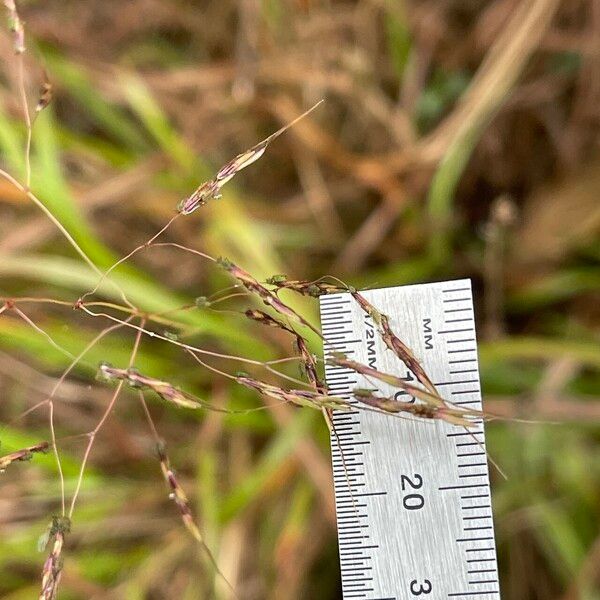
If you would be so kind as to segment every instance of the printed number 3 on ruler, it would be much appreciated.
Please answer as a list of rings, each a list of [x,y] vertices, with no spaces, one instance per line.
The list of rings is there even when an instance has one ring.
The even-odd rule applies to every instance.
[[[496,600],[500,599],[490,492],[483,422],[468,430],[440,421],[415,421],[365,411],[335,412],[334,421],[339,441],[332,438],[332,448],[343,600],[391,600],[443,598]],[[482,409],[473,307],[470,280],[459,280],[360,292],[376,309],[389,317],[392,329],[413,351],[443,397],[460,407]],[[385,347],[373,323],[349,293],[321,296],[320,304],[325,356],[334,350],[381,371],[412,379],[411,374],[400,360]],[[372,383],[351,370],[327,365],[326,378],[330,393],[350,399],[355,387],[372,387]],[[409,400],[408,396],[382,384],[378,388],[387,395],[397,394],[399,400]]]

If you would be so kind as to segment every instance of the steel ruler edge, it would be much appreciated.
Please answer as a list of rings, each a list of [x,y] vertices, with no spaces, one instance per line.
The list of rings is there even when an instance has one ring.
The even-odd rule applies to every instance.
[[[333,436],[331,440],[343,600],[466,599],[500,599],[489,480],[483,422],[469,430],[440,421],[416,421],[362,411],[334,412],[334,422],[339,441]],[[393,331],[412,349],[443,397],[462,407],[481,409],[481,399],[474,314],[470,279],[369,290],[360,293],[381,312],[389,317]],[[325,356],[332,351],[344,352],[350,358],[404,378],[412,377],[404,364],[384,345],[371,320],[348,293],[320,296],[320,308]],[[355,387],[373,387],[373,383],[351,370],[326,365],[326,381],[331,394],[350,399]],[[393,395],[399,390],[378,384],[382,393]],[[400,392],[398,399],[410,401],[410,397]]]

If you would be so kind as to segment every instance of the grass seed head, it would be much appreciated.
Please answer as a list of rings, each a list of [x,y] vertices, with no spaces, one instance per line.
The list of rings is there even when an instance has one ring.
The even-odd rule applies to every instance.
[[[42,575],[41,591],[39,596],[39,600],[55,600],[57,596],[62,570],[63,563],[62,552],[66,534],[70,532],[71,522],[69,518],[64,516],[54,516],[49,527],[47,532],[43,538],[45,548],[51,543],[51,550],[43,566]]]
[[[373,320],[377,326],[382,339],[388,348],[400,359],[415,376],[420,383],[433,395],[437,396],[439,395],[433,383],[414,354],[406,344],[404,344],[392,330],[387,316],[379,311],[374,307],[358,292],[353,292],[353,296],[362,308]]]
[[[178,482],[175,473],[171,467],[164,443],[160,442],[157,446],[157,451],[163,476],[170,490],[169,498],[173,500],[181,515],[185,526],[193,535],[197,540],[203,543],[203,539],[198,528],[193,520],[192,513],[187,496]]]
[[[302,366],[304,373],[317,392],[325,394],[327,390],[325,383],[320,378],[318,374],[317,364],[314,356],[310,351],[304,338],[298,335],[296,338],[296,345],[302,358]]]
[[[123,381],[132,388],[152,391],[166,401],[181,407],[193,409],[198,409],[202,407],[202,402],[168,382],[157,379],[144,375],[134,368],[122,369],[113,367],[107,363],[101,363],[98,371],[97,378],[101,380],[110,382]]]
[[[274,286],[278,289],[287,289],[305,296],[314,297],[319,297],[324,295],[348,292],[351,288],[333,284],[318,280],[313,281],[303,280],[290,280],[284,275],[276,275],[266,280],[266,283]]]
[[[433,406],[429,404],[413,403],[402,402],[390,397],[381,397],[374,394],[372,390],[358,388],[353,391],[354,397],[362,403],[382,412],[391,414],[406,413],[418,418],[429,419],[437,419],[442,420],[454,425],[459,425],[465,427],[471,427],[475,424],[471,421],[477,416],[474,411],[465,410],[443,406]]]
[[[352,410],[351,405],[347,402],[344,399],[315,391],[301,390],[286,390],[246,376],[237,376],[236,381],[245,386],[256,390],[264,396],[275,400],[279,402],[287,402],[320,410],[324,408],[343,410]]]
[[[283,274],[277,274],[267,278],[266,283],[270,285],[279,286],[283,285],[288,280],[287,275]]]
[[[210,306],[210,302],[206,296],[200,296],[196,298],[195,297],[194,303],[197,308],[206,308]]]
[[[244,312],[246,317],[252,320],[260,323],[266,326],[277,328],[287,331],[295,335],[295,332],[285,324],[263,311],[255,309],[249,309]]]
[[[205,542],[199,527],[194,519],[192,511],[187,496],[178,481],[175,473],[171,467],[164,442],[160,441],[156,446],[156,450],[164,480],[169,488],[169,499],[173,500],[180,514],[184,526],[192,536],[201,546],[211,562],[216,572],[225,582],[237,598],[235,591],[231,584],[220,570],[216,560]]]
[[[222,186],[234,177],[237,173],[253,163],[262,157],[267,147],[270,140],[268,138],[258,144],[244,152],[243,152],[227,163],[219,170],[215,178],[218,181],[220,186]]]
[[[446,405],[446,401],[437,393],[433,393],[411,384],[397,376],[379,371],[377,369],[349,359],[343,353],[333,353],[328,356],[328,362],[333,365],[350,369],[368,377],[374,378],[391,386],[399,388],[414,396],[427,404],[440,407]]]
[[[36,113],[38,113],[45,109],[51,102],[53,97],[53,87],[48,78],[46,72],[44,72],[44,79],[40,87],[38,101],[35,108]]]
[[[23,21],[21,20],[17,10],[16,5],[14,0],[4,0],[4,4],[9,13],[9,28],[13,35],[13,47],[16,55],[23,54],[25,51],[25,38]]]
[[[190,214],[213,199],[219,199],[221,196],[221,188],[235,176],[239,172],[255,162],[261,158],[265,152],[269,144],[282,134],[299,120],[316,108],[323,101],[321,101],[287,125],[280,129],[249,149],[241,153],[221,167],[213,178],[200,185],[191,195],[180,202],[177,208],[180,213],[185,215]]]
[[[200,207],[205,205],[209,201],[213,199],[217,199],[221,198],[220,191],[221,186],[217,180],[209,180],[201,185],[189,196],[181,201],[177,207],[178,212],[184,215],[190,214]]]
[[[319,332],[299,314],[280,300],[276,295],[260,283],[249,273],[229,260],[224,258],[220,258],[216,261],[234,277],[250,292],[258,296],[267,305],[280,314],[296,322],[308,327],[321,337]]]
[[[4,472],[8,466],[15,462],[30,461],[35,453],[47,453],[51,445],[45,441],[35,445],[15,451],[9,454],[0,457],[0,473]]]

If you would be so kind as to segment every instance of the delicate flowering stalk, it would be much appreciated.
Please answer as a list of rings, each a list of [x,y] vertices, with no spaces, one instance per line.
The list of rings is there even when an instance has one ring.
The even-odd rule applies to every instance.
[[[363,310],[372,318],[378,329],[382,339],[388,348],[394,352],[398,358],[403,361],[408,368],[425,387],[433,395],[439,396],[437,390],[421,365],[412,352],[396,335],[391,328],[388,317],[380,312],[374,307],[359,293],[355,291],[351,293]]]
[[[187,393],[180,390],[168,382],[163,381],[146,376],[142,374],[135,368],[122,369],[113,367],[107,363],[100,363],[98,374],[98,379],[111,382],[118,381],[123,381],[133,388],[142,389],[148,389],[154,392],[166,401],[181,407],[194,409],[205,408],[211,408],[201,400]]]
[[[401,389],[429,405],[440,407],[446,406],[448,404],[437,392],[433,393],[411,384],[400,377],[382,372],[363,364],[349,359],[342,353],[333,353],[327,357],[328,363],[341,367],[347,368],[355,371],[363,375],[382,381],[387,384]]]
[[[466,428],[474,426],[473,420],[483,416],[477,411],[464,410],[445,406],[432,406],[428,404],[412,404],[405,402],[399,401],[393,398],[376,396],[372,390],[358,388],[353,391],[354,397],[362,403],[381,412],[393,414],[403,413],[407,413],[415,417],[426,419],[437,419],[445,421],[451,424],[466,427]]]
[[[39,600],[56,600],[63,565],[62,552],[66,534],[70,532],[71,522],[69,518],[64,516],[54,516],[46,534],[41,538],[40,543],[42,549],[52,544],[50,552],[43,566],[42,575],[41,591],[39,596]]]
[[[156,449],[160,463],[160,467],[164,478],[170,490],[169,498],[173,500],[181,516],[184,526],[192,536],[203,548],[217,573],[227,584],[235,594],[234,589],[218,567],[216,560],[203,538],[200,530],[193,517],[192,511],[187,496],[177,480],[175,473],[171,467],[164,443],[158,442]]]
[[[15,462],[28,461],[32,459],[35,453],[47,453],[51,445],[45,441],[35,445],[22,449],[0,457],[0,473],[4,472],[8,466]]]
[[[266,279],[266,283],[275,287],[279,290],[286,289],[296,292],[302,295],[313,297],[317,297],[325,295],[355,291],[353,288],[328,283],[321,280],[307,281],[309,280],[289,280],[286,275],[279,274]]]
[[[258,380],[253,379],[246,375],[238,375],[235,379],[237,382],[249,388],[254,389],[265,396],[281,402],[287,402],[295,404],[299,406],[306,406],[320,410],[324,408],[349,411],[353,408],[347,401],[342,398],[321,393],[317,391],[301,390],[286,390]]]
[[[324,101],[322,100],[288,124],[278,130],[251,148],[240,154],[220,168],[216,175],[210,180],[203,183],[188,197],[184,199],[179,203],[178,208],[179,213],[186,215],[191,213],[211,200],[221,198],[221,188],[228,182],[240,171],[260,159],[267,149],[268,145],[303,118],[317,108]]]
[[[271,307],[277,312],[282,315],[309,328],[321,338],[322,334],[299,314],[280,300],[275,294],[262,285],[251,275],[246,271],[229,260],[224,258],[219,258],[217,262],[234,277],[250,292],[259,296],[266,305]]]

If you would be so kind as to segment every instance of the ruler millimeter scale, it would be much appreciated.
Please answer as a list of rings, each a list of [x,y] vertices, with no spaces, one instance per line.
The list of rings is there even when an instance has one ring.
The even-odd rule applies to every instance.
[[[337,436],[331,437],[343,600],[500,599],[488,472],[483,423],[478,421],[470,430],[438,420],[418,420],[358,410],[350,412],[336,411],[333,418]],[[373,290],[360,292],[377,310],[389,317],[392,330],[414,353],[442,396],[459,407],[481,409],[481,401],[474,318],[470,280],[453,281]],[[373,322],[348,293],[321,296],[320,305],[325,357],[332,352],[344,352],[351,359],[412,381],[415,377],[382,341]],[[330,394],[351,400],[354,388],[373,388],[374,382],[348,369],[326,365],[326,379]],[[377,381],[379,393],[405,401],[413,400],[407,394]]]

